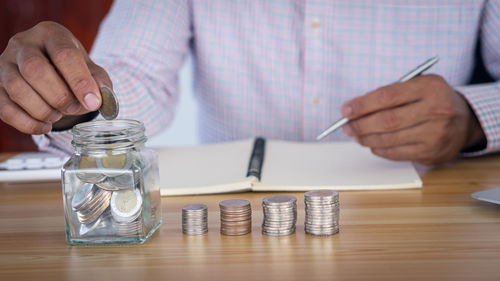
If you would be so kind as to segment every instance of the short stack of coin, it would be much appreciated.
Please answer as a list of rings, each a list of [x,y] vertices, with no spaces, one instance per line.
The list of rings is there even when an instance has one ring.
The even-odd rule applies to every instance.
[[[339,232],[339,197],[338,192],[331,190],[313,190],[305,193],[304,202],[305,200],[305,232],[312,235],[326,236],[335,234]]]
[[[225,235],[243,235],[251,232],[251,206],[249,200],[234,199],[226,200],[219,203],[220,208],[221,228],[221,233]]]
[[[296,197],[285,195],[274,195],[264,198],[262,203],[264,216],[264,220],[262,226],[262,233],[266,235],[275,236],[282,236],[289,235],[295,232],[297,215],[296,204]]]
[[[208,212],[206,204],[191,204],[183,207],[182,210],[182,233],[189,235],[200,235],[208,232],[208,222],[207,224]]]

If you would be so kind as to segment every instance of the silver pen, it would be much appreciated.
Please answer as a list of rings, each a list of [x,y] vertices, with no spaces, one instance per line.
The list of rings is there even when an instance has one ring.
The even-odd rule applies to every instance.
[[[397,82],[405,82],[419,75],[432,66],[439,60],[439,56],[436,56],[429,59],[396,81]],[[350,121],[348,118],[343,117],[334,123],[328,128],[316,137],[317,142],[318,141],[322,139],[336,130],[346,124]]]

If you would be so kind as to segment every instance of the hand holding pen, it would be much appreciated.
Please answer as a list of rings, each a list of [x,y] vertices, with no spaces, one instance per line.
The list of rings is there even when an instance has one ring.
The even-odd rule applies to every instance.
[[[409,80],[388,85],[346,102],[342,107],[342,114],[348,121],[343,127],[344,132],[362,145],[370,148],[374,154],[392,160],[405,160],[417,162],[426,165],[436,164],[449,161],[457,157],[460,151],[472,147],[482,145],[485,139],[484,134],[475,116],[464,97],[450,86],[440,75],[421,75]]]

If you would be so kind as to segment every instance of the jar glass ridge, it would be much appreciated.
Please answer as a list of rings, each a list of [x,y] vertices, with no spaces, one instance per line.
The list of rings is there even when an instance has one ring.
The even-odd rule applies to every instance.
[[[133,120],[105,120],[82,123],[77,125],[72,129],[75,152],[62,168],[63,199],[65,212],[66,237],[69,244],[97,244],[120,243],[139,244],[145,242],[161,224],[161,203],[157,155],[154,151],[145,147],[146,138],[144,134],[144,127],[141,122]]]

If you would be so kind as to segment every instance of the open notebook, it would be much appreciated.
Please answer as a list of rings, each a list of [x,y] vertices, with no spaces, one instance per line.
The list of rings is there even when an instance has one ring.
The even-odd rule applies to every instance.
[[[261,164],[260,176],[247,176],[252,156],[259,156],[254,149],[255,139],[241,141],[186,147],[158,148],[161,185],[161,195],[178,195],[201,194],[254,191],[304,191],[325,188],[339,190],[372,190],[418,188],[422,187],[422,183],[416,171],[410,162],[394,162],[373,155],[370,150],[352,142],[310,143],[305,143],[270,140],[266,140],[263,151],[263,159],[254,159],[253,163]]]

